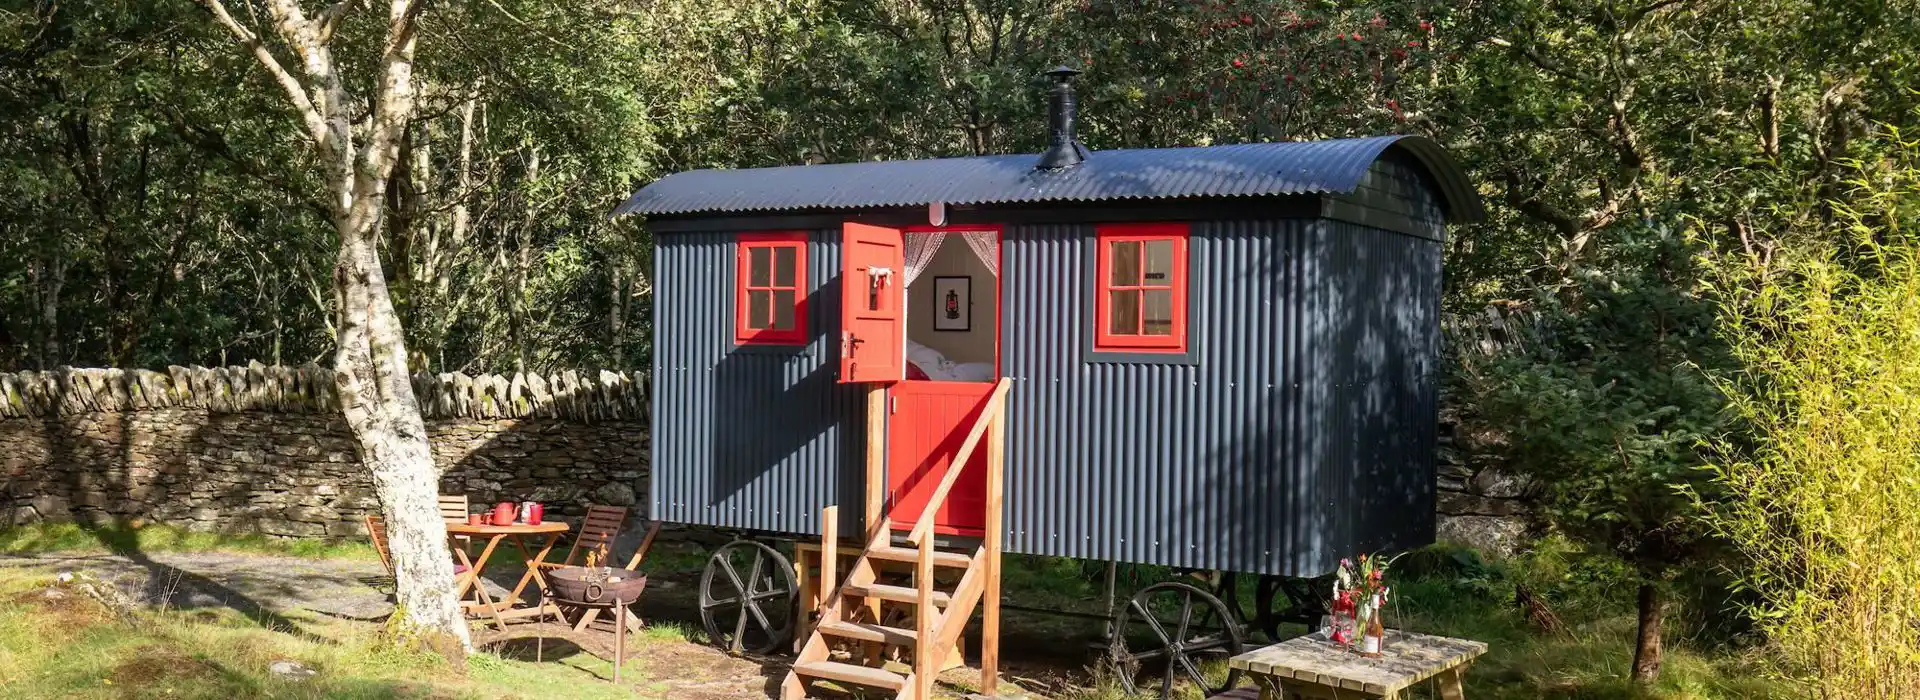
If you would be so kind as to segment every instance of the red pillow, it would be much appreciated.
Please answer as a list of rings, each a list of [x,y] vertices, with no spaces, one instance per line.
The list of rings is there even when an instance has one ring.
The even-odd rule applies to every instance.
[[[928,380],[931,378],[914,363],[908,361],[906,371],[906,379],[911,380]]]

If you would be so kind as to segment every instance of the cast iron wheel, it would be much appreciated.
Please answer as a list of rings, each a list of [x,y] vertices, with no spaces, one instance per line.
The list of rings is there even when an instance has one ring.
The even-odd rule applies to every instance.
[[[1181,582],[1163,582],[1140,590],[1117,615],[1109,648],[1109,663],[1128,693],[1141,694],[1140,671],[1156,666],[1161,669],[1158,698],[1166,700],[1172,697],[1176,675],[1183,677],[1203,690],[1203,698],[1236,687],[1241,672],[1227,668],[1227,660],[1243,651],[1242,630],[1232,611],[1220,600],[1203,589]]]
[[[762,543],[743,540],[724,545],[710,557],[700,581],[699,600],[701,620],[710,641],[720,649],[733,653],[766,654],[790,642],[796,616],[797,586],[790,561],[774,549]]]
[[[1252,618],[1254,626],[1265,633],[1270,640],[1279,641],[1283,639],[1279,628],[1282,623],[1293,623],[1305,626],[1310,630],[1321,622],[1321,617],[1327,614],[1324,603],[1315,591],[1330,587],[1321,585],[1323,580],[1270,575],[1262,575],[1257,582],[1254,603],[1256,609]],[[1284,608],[1275,604],[1282,603]]]

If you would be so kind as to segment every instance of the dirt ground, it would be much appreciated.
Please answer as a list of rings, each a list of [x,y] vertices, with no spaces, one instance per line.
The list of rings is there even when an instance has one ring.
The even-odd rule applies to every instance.
[[[0,568],[29,568],[47,571],[88,571],[149,605],[182,610],[220,606],[268,620],[298,609],[373,625],[391,612],[385,573],[378,562],[207,552],[194,553],[0,555]],[[699,568],[689,560],[670,570],[655,569],[639,609],[644,621],[687,632],[683,635],[655,633],[630,637],[627,669],[653,680],[649,688],[667,697],[695,700],[727,700],[768,696],[787,674],[787,657],[733,656],[703,643],[696,600]],[[1002,697],[1056,697],[1086,685],[1092,630],[1061,626],[1061,621],[1009,613],[1003,623]],[[597,631],[578,633],[556,623],[519,623],[502,632],[486,626],[475,633],[475,644],[510,658],[558,660],[579,652],[610,659],[613,636]],[[943,695],[964,698],[979,682],[976,667],[952,669],[943,675]],[[499,595],[514,584],[522,571],[515,563],[488,567],[489,588]],[[977,662],[977,635],[969,634],[968,662]]]

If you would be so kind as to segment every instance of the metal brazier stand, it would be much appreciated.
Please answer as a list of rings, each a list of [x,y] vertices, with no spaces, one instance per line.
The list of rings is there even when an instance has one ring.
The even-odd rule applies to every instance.
[[[619,683],[625,655],[625,640],[628,624],[629,606],[639,599],[647,583],[647,576],[627,570],[608,567],[562,567],[546,574],[549,585],[546,596],[551,603],[583,609],[592,608],[611,609],[614,614],[615,640],[613,655],[613,683]],[[543,641],[537,652],[537,661],[543,654]]]

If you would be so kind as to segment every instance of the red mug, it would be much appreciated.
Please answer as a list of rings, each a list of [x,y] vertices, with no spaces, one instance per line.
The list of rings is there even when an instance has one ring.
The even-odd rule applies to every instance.
[[[516,514],[514,505],[510,502],[501,502],[495,506],[491,518],[491,524],[498,526],[502,526],[513,525]]]
[[[467,519],[467,524],[473,526],[479,526],[485,524],[483,515],[478,513],[471,513]]]
[[[543,520],[543,505],[537,502],[529,502],[527,505],[527,516],[525,520],[526,524],[536,526],[541,524]]]

